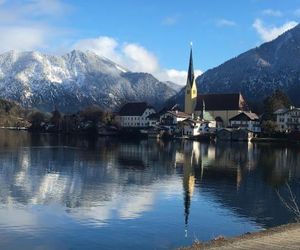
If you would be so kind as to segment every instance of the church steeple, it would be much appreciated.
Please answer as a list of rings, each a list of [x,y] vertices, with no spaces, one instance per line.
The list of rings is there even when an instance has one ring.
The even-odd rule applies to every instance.
[[[192,86],[194,83],[194,75],[193,60],[192,49],[192,45],[191,43],[190,55],[189,66],[188,70],[187,83],[188,84],[192,87]]]
[[[188,73],[186,86],[185,95],[185,113],[189,114],[193,114],[194,113],[197,101],[197,89],[195,81],[194,69],[193,64],[193,60],[192,45],[191,43],[190,55]]]

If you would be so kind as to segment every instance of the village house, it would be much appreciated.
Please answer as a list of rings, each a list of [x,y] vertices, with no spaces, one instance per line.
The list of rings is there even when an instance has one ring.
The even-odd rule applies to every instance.
[[[258,118],[257,114],[250,112],[241,112],[241,113],[229,119],[229,126],[233,128],[238,128],[245,129],[251,132],[255,133],[259,133],[261,132],[260,121],[259,116]]]
[[[214,119],[217,123],[217,127],[227,127],[229,124],[229,120],[233,117],[244,111],[248,111],[248,107],[241,93],[219,94],[198,94],[195,79],[193,65],[192,50],[191,48],[187,81],[185,91],[185,102],[184,112],[191,115],[194,114],[195,117],[203,117],[204,112],[208,112]]]
[[[172,134],[173,133],[179,133],[181,129],[179,126],[179,123],[189,118],[191,118],[191,115],[189,115],[183,112],[176,110],[169,111],[165,111],[167,112],[161,114],[160,119],[160,124],[163,128],[167,129],[168,132]]]
[[[149,122],[149,127],[155,127],[159,126],[160,120],[160,115],[157,113],[154,113],[150,114],[147,118]]]
[[[183,112],[176,110],[174,111],[168,111],[161,115],[160,118],[160,124],[163,125],[167,125],[171,126],[176,125],[180,122],[188,118],[191,118],[191,115],[189,115]]]
[[[276,126],[277,124],[276,130],[282,132],[300,131],[300,108],[296,108],[292,106],[289,108],[280,109],[274,112],[274,114],[276,118]]]
[[[208,134],[214,132],[215,132],[215,125],[212,123],[208,121],[204,121],[191,119],[190,118],[181,122],[182,130],[182,135],[187,136],[191,136],[191,137]]]
[[[120,126],[124,128],[131,128],[133,127],[138,128],[142,128],[149,127],[150,125],[150,121],[148,117],[152,114],[155,114],[156,112],[154,108],[146,103],[147,102],[129,102],[131,103],[127,103],[120,109],[119,114],[119,118]]]
[[[239,129],[226,128],[224,128],[217,131],[216,137],[218,141],[250,141],[254,134],[246,129],[242,129],[238,128]]]

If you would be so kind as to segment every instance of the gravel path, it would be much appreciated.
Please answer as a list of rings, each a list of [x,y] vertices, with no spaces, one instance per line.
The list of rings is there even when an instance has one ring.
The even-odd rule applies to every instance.
[[[181,248],[186,250],[207,249],[213,250],[214,249],[222,250],[241,249],[253,249],[274,250],[283,249],[300,250],[300,224],[291,224],[282,226],[252,234],[247,234],[239,237],[226,239],[220,239],[214,240],[204,244],[196,243],[191,247],[185,248]]]

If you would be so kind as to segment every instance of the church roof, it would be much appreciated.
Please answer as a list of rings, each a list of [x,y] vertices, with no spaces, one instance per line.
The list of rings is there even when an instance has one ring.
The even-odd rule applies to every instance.
[[[227,110],[238,110],[245,111],[249,110],[249,109],[243,97],[240,93],[231,93],[227,94],[212,94],[198,95],[197,100],[197,102],[195,110],[198,111],[202,111],[204,107],[205,111]]]
[[[139,116],[143,115],[143,114],[147,108],[151,108],[155,109],[153,107],[149,105],[145,102],[129,102],[131,103],[127,103],[120,109],[119,114],[121,116]]]
[[[191,47],[190,56],[189,65],[188,74],[187,81],[187,85],[191,85],[189,86],[192,87],[194,83],[195,78],[194,73],[193,62],[192,49]]]

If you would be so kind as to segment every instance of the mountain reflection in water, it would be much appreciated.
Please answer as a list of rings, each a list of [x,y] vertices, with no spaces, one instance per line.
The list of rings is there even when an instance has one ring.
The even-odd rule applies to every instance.
[[[265,144],[229,143],[208,144],[190,141],[179,141],[165,142],[152,140],[136,141],[122,141],[116,138],[91,138],[43,134],[35,136],[25,132],[3,131],[0,135],[0,247],[30,249],[42,246],[48,249],[62,248],[85,249],[139,248],[152,249],[167,249],[189,244],[195,239],[208,240],[221,234],[229,236],[282,224],[293,221],[293,216],[280,202],[275,190],[279,188],[285,195],[284,183],[288,182],[296,196],[300,197],[299,179],[300,175],[300,148],[295,146],[286,146]]]

